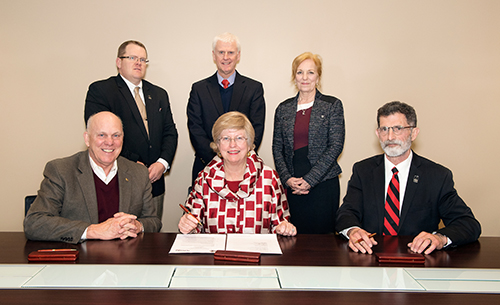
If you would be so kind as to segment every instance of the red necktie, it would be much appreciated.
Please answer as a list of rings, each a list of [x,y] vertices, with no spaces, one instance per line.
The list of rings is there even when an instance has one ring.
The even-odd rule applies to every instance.
[[[224,90],[225,89],[227,89],[229,85],[229,81],[226,79],[225,78],[222,82]]]
[[[390,182],[388,187],[385,205],[384,228],[383,235],[398,235],[399,227],[399,213],[400,209],[399,192],[399,184],[398,171],[396,167],[392,168],[393,175]]]

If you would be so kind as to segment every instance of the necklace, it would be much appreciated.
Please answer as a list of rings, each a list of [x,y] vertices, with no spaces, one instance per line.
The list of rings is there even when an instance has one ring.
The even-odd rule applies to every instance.
[[[301,111],[303,116],[305,116],[306,110],[309,108],[307,108],[299,110]],[[299,106],[301,103],[302,101],[302,97],[299,96],[298,101]],[[314,96],[313,98],[310,103],[313,101],[314,101]],[[302,103],[303,104],[308,104],[307,101],[306,103]]]

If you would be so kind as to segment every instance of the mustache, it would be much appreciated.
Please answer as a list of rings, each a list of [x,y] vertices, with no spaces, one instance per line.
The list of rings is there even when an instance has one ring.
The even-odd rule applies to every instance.
[[[382,142],[383,147],[385,147],[389,145],[395,145],[393,144],[399,145],[400,145],[400,146],[404,144],[404,142],[399,140],[390,140]]]

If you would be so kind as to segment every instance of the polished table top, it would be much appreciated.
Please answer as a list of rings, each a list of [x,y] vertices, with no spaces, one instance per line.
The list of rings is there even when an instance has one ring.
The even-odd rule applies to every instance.
[[[479,302],[500,302],[500,295],[489,294],[425,293],[391,292],[306,291],[243,291],[191,290],[54,290],[19,289],[0,291],[0,304],[62,304],[77,303],[109,304],[126,303],[170,304],[190,304],[197,302],[208,304],[219,304],[225,302],[236,304],[275,304],[279,303],[296,304],[327,302],[355,304],[370,302],[376,304],[422,304],[422,302],[436,302],[440,304],[467,304]],[[140,236],[136,239],[104,241],[88,241],[82,244],[74,245],[58,242],[43,242],[27,241],[22,232],[0,233],[0,264],[27,264],[27,254],[35,250],[51,248],[75,248],[80,250],[80,256],[76,264],[156,264],[199,265],[232,264],[215,262],[211,254],[168,254],[169,250],[175,239],[176,233],[149,233]],[[278,237],[284,255],[262,255],[260,265],[271,266],[378,266],[375,256],[352,252],[341,237],[333,235],[299,235],[295,237]],[[438,251],[426,256],[425,267],[462,268],[500,268],[500,238],[492,237],[483,237],[477,242],[444,251]],[[385,252],[388,245],[396,240],[396,252],[406,252],[411,237],[378,237],[379,244],[374,248],[375,252]]]
[[[149,233],[141,235],[135,239],[103,241],[90,240],[78,245],[74,245],[61,242],[49,242],[27,241],[23,232],[2,232],[0,236],[0,264],[23,264],[28,262],[27,257],[29,253],[40,249],[57,248],[76,248],[81,252],[77,263],[84,264],[161,264],[208,265],[221,264],[214,261],[212,254],[172,254],[168,253],[176,237],[176,233]],[[278,240],[283,252],[283,255],[262,255],[260,265],[283,266],[375,266],[379,265],[374,255],[355,253],[349,249],[347,241],[337,235],[300,235],[293,237],[278,236]],[[478,242],[442,251],[434,251],[431,255],[426,255],[425,267],[472,268],[500,268],[500,238],[494,237],[481,237]],[[391,241],[397,240],[397,249],[393,252],[407,252],[407,243],[412,240],[409,236],[391,237],[377,236],[378,245],[374,247],[374,252],[386,252],[386,244]]]

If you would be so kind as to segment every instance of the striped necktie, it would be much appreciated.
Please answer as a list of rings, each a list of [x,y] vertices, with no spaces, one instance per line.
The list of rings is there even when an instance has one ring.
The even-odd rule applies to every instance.
[[[399,184],[398,171],[395,166],[392,170],[393,174],[390,182],[388,187],[385,205],[384,228],[383,235],[398,235],[399,227],[400,204],[399,197]]]

